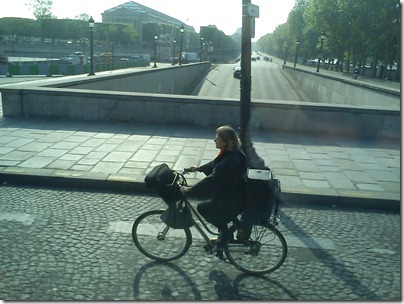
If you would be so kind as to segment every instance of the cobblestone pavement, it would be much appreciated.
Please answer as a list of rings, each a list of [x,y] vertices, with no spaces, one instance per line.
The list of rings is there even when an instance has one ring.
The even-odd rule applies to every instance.
[[[279,230],[284,234],[289,246],[288,256],[283,266],[273,273],[263,276],[246,275],[213,256],[204,254],[201,243],[196,237],[188,253],[179,260],[169,263],[156,263],[142,255],[133,244],[131,237],[131,226],[136,217],[145,211],[165,207],[164,203],[158,198],[129,193],[19,187],[1,185],[0,190],[0,256],[0,300],[34,300],[239,300],[401,300],[400,238],[400,214],[363,209],[347,209],[319,206],[282,208],[282,220]]]

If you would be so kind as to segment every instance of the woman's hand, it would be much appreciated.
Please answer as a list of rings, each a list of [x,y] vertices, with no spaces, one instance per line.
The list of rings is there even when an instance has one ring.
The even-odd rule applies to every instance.
[[[192,166],[186,169],[190,172],[196,172],[198,169],[198,167],[193,165],[194,166]]]
[[[181,187],[180,188],[180,192],[184,195],[186,195],[187,191],[188,193],[189,191],[191,188],[192,187],[183,186]]]

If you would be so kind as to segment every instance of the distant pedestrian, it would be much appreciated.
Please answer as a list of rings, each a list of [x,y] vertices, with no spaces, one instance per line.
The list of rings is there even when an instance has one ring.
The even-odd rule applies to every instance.
[[[353,78],[356,79],[358,78],[359,72],[359,68],[360,67],[356,66],[353,71]]]

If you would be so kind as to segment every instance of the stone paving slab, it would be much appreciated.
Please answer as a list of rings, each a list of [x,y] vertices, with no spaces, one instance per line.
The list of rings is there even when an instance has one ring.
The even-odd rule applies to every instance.
[[[119,187],[128,189],[145,190],[143,180],[145,175],[156,165],[164,162],[174,169],[180,170],[193,164],[199,165],[213,158],[218,154],[213,142],[215,130],[206,128],[181,125],[161,124],[77,121],[56,119],[15,119],[0,117],[0,179],[6,181],[15,181],[22,180],[34,182],[86,184],[107,187]],[[357,201],[361,204],[376,201],[398,208],[400,200],[400,143],[341,138],[314,138],[297,134],[273,134],[266,131],[252,131],[255,150],[281,181],[282,191],[290,201],[303,202],[305,197],[322,202],[325,196],[333,203],[344,201],[353,204]],[[204,177],[202,173],[194,173],[189,176],[189,182],[194,183]]]

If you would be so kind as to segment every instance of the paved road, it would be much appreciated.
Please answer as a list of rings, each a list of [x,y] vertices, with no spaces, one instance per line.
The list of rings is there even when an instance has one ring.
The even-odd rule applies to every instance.
[[[256,100],[280,100],[297,101],[299,98],[281,73],[281,67],[278,63],[268,62],[262,60],[251,62],[252,88],[251,97],[253,101]],[[233,77],[233,69],[241,64],[240,63],[218,64],[208,73],[201,84],[196,89],[192,95],[205,96],[219,98],[231,98],[240,99],[240,80]]]
[[[115,192],[97,192],[21,187],[2,185],[0,189],[0,250],[1,254],[0,275],[0,299],[7,300],[166,300],[365,300],[400,300],[400,214],[325,207],[283,208],[280,230],[285,236],[289,245],[288,257],[283,266],[272,274],[258,277],[243,274],[231,266],[203,252],[201,243],[196,240],[187,254],[179,260],[166,264],[154,263],[139,252],[131,240],[131,226],[135,218],[144,211],[165,206],[159,198]]]

